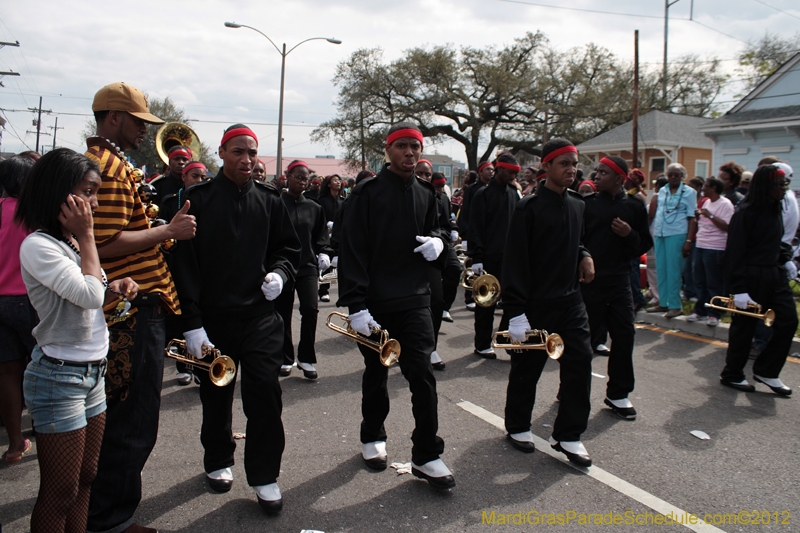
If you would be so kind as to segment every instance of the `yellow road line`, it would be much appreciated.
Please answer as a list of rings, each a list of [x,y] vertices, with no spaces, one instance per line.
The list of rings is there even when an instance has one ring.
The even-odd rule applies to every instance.
[[[728,344],[717,340],[707,339],[693,335],[671,330],[669,330],[646,324],[635,324],[635,327],[647,329],[658,332],[665,333],[676,336],[692,340],[694,340],[710,344],[727,348]],[[788,357],[786,362],[792,362],[800,365],[800,360],[793,357]]]

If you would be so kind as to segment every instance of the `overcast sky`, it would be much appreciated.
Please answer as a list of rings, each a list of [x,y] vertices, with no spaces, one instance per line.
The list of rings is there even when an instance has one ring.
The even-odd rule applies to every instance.
[[[340,156],[339,147],[311,143],[308,136],[313,127],[335,115],[336,89],[331,82],[337,64],[359,48],[382,46],[387,61],[398,57],[409,47],[449,43],[459,46],[501,46],[528,31],[542,30],[555,47],[563,50],[593,41],[627,60],[633,59],[633,29],[640,29],[640,61],[650,68],[660,68],[663,52],[664,0],[518,0],[407,0],[399,3],[376,0],[262,0],[124,1],[4,0],[0,13],[0,41],[20,41],[21,48],[7,47],[0,50],[0,70],[20,72],[20,77],[5,77],[0,92],[0,107],[9,122],[3,131],[2,151],[18,152],[36,146],[32,113],[15,111],[35,107],[41,94],[44,108],[55,113],[43,116],[42,126],[53,126],[58,115],[57,145],[84,151],[81,135],[96,90],[111,82],[124,81],[155,97],[170,97],[188,113],[201,140],[216,148],[226,126],[240,121],[251,125],[260,139],[260,155],[275,156],[276,150],[281,57],[268,41],[253,30],[224,28],[225,20],[250,25],[267,34],[279,46],[285,42],[288,48],[309,37],[334,37],[344,42],[339,46],[321,40],[305,43],[287,56],[284,123],[284,157],[311,157],[324,154]],[[786,38],[800,31],[800,3],[795,0],[694,0],[694,22],[688,21],[693,0],[680,0],[670,8],[669,58],[691,53],[724,59],[724,69],[738,77],[735,58],[748,40],[758,40],[767,31]],[[438,151],[464,161],[458,144],[438,145]],[[742,87],[734,81],[722,100],[730,100]],[[645,15],[637,17],[582,11],[578,9]],[[537,6],[532,3],[568,6],[575,10]],[[41,144],[52,147],[52,136],[42,136]],[[706,25],[735,38],[724,36]]]

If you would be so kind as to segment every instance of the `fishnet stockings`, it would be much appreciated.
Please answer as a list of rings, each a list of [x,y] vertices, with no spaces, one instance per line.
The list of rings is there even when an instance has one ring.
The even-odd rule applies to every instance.
[[[84,533],[86,528],[90,490],[97,471],[97,463],[105,425],[105,412],[88,420],[87,427],[66,433],[46,434],[37,433],[37,452],[40,469],[40,486],[37,500],[31,516],[31,533],[47,532]]]

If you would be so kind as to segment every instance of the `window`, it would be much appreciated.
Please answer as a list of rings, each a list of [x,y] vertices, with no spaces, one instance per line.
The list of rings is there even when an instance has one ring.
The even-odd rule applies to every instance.
[[[696,160],[695,163],[694,176],[698,176],[704,178],[708,178],[709,164],[709,160]]]
[[[662,157],[650,158],[651,171],[656,172],[665,172],[666,168],[666,158]]]
[[[451,167],[449,166],[442,166],[439,171],[447,178],[451,178]]]

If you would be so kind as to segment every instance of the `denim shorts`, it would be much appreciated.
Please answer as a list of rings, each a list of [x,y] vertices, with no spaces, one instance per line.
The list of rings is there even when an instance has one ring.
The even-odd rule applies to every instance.
[[[27,408],[32,418],[37,433],[63,433],[83,428],[88,424],[86,420],[106,411],[105,379],[106,360],[84,366],[70,365],[68,361],[61,365],[43,359],[44,354],[37,345],[32,352],[32,359],[24,373],[23,390]]]

